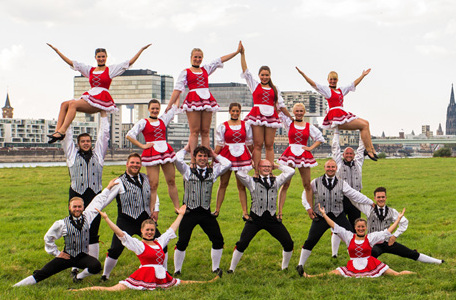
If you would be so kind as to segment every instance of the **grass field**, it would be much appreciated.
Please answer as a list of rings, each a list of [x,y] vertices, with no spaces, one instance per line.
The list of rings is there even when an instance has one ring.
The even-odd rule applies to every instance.
[[[11,288],[13,284],[40,268],[52,258],[44,250],[43,236],[54,221],[66,217],[69,182],[68,170],[64,167],[0,169],[0,256],[3,260],[0,270],[0,299],[158,299],[311,299],[456,299],[456,219],[456,158],[433,158],[429,159],[409,159],[381,160],[376,163],[367,160],[364,167],[363,192],[372,198],[372,191],[379,186],[385,186],[388,190],[388,204],[396,209],[407,208],[406,216],[409,220],[409,228],[397,241],[423,253],[445,259],[446,263],[442,265],[425,264],[387,254],[382,255],[380,259],[396,271],[411,270],[419,274],[399,278],[385,277],[374,279],[348,279],[336,276],[327,276],[319,278],[300,278],[294,269],[298,262],[301,248],[306,238],[311,222],[301,204],[302,187],[298,176],[294,177],[284,209],[284,221],[295,243],[293,255],[288,272],[280,270],[282,248],[279,243],[265,232],[260,232],[247,249],[234,274],[224,274],[223,278],[212,284],[179,286],[175,288],[150,292],[130,291],[113,293],[103,292],[72,293],[66,289],[97,285],[114,285],[137,269],[139,262],[131,251],[125,250],[112,274],[110,281],[103,283],[99,282],[100,275],[89,277],[80,284],[73,284],[68,270],[35,285],[21,288]],[[232,251],[244,225],[234,179],[232,179],[218,219],[225,239],[225,248],[221,264],[222,269],[227,270],[230,263]],[[208,280],[214,277],[210,270],[210,242],[199,227],[193,233],[180,279]],[[345,264],[349,257],[341,245],[338,259],[331,258],[329,230],[315,248],[306,265],[306,272],[313,274],[326,272]],[[162,176],[159,191],[161,206],[158,229],[165,231],[175,217],[171,202],[167,196],[166,185]],[[109,247],[112,234],[103,221],[100,230],[100,253],[104,254]],[[109,180],[123,173],[125,169],[122,165],[104,168],[103,182],[105,187]],[[320,165],[312,170],[312,179],[323,174],[324,160],[319,160]],[[173,249],[177,239],[168,244],[170,250],[169,269],[173,270]],[[117,212],[116,204],[112,203],[106,210],[114,220]],[[179,173],[176,179],[182,199],[182,179]],[[216,187],[213,192],[214,206]],[[57,245],[62,245],[62,238]]]

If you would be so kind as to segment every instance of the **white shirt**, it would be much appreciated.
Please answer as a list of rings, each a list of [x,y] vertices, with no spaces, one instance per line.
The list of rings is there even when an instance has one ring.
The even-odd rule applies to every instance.
[[[179,75],[174,87],[174,90],[178,90],[185,93],[185,89],[187,85],[187,69],[184,69]],[[223,64],[220,57],[207,64],[202,66],[207,72],[209,77],[217,68],[223,68]],[[201,74],[202,72],[200,73],[193,73],[196,74]]]
[[[252,75],[248,69],[247,68],[245,72],[241,74],[241,78],[244,78],[252,94],[260,83],[256,80],[254,79]],[[282,97],[281,93],[278,87],[276,85],[278,100],[276,106],[277,110],[280,110],[280,108],[285,107],[284,101]],[[272,88],[263,87],[262,88],[267,90]]]
[[[407,219],[404,215],[401,219],[397,228],[393,235],[397,238],[398,237],[407,230],[408,226],[408,221]],[[369,218],[369,217],[371,213],[372,205],[370,205],[359,203],[353,203],[356,208],[362,212]],[[393,222],[398,219],[399,214],[397,210],[388,206],[388,208],[391,212],[393,217]],[[386,213],[384,209],[383,214],[385,214]],[[381,208],[378,205],[377,208]],[[385,208],[384,206],[383,209]]]
[[[137,139],[137,137],[144,129],[148,121],[152,126],[159,126],[160,123],[159,120],[151,122],[149,119],[141,119],[128,131],[127,136],[128,136],[134,139]],[[161,115],[158,119],[161,119],[164,123],[166,127],[173,119],[176,113],[177,109],[178,109],[176,105],[172,105],[171,109]]]
[[[185,149],[183,149],[176,153],[176,159],[175,164],[177,169],[183,176],[184,180],[188,180],[190,175],[191,175],[191,168],[185,163],[184,158],[187,152]],[[216,155],[216,160],[220,163],[214,163],[213,170],[213,182],[215,182],[217,178],[218,177],[227,171],[231,166],[231,162],[227,159],[220,155]]]
[[[276,178],[275,182],[277,183],[277,187],[281,186],[286,182],[291,179],[295,172],[295,169],[288,166],[282,165],[278,165],[278,169],[283,172],[278,176]],[[239,170],[236,174],[236,175],[245,187],[247,187],[252,193],[255,189],[255,183],[253,179],[253,177],[248,175],[248,171],[244,170]],[[268,182],[270,186],[270,179]]]
[[[313,125],[309,123],[309,134],[313,141],[318,141],[322,143],[326,142],[321,132],[318,128]],[[284,112],[280,112],[278,115],[282,122],[283,126],[284,129],[289,130],[289,129],[291,125],[294,121],[283,113]],[[305,129],[305,126],[299,126],[295,123],[294,125],[297,129],[301,130]]]
[[[109,78],[113,78],[122,74],[130,67],[129,60],[128,60],[119,64],[113,65],[108,66],[109,70]],[[82,63],[80,63],[76,61],[72,61],[73,65],[72,69],[79,72],[85,77],[89,78],[90,76],[90,70],[94,67],[92,66],[86,65]],[[94,70],[94,74],[100,74],[104,72],[105,71],[99,71],[95,72]]]
[[[103,117],[99,119],[101,123],[99,129],[97,139],[93,151],[97,154],[99,165],[103,166],[106,153],[108,148],[108,144],[110,136],[110,131],[108,119],[107,117]],[[75,145],[73,138],[73,130],[71,126],[70,126],[67,131],[64,139],[62,145],[66,159],[66,163],[69,168],[73,166],[77,155],[79,150]]]
[[[215,137],[216,145],[221,147],[225,146],[225,137],[226,127],[224,123],[221,123],[217,128]],[[245,124],[246,136],[245,144],[248,146],[253,144],[253,136],[251,127],[249,123],[243,123]],[[229,125],[229,127],[233,130],[240,130],[242,125],[238,125]]]
[[[325,98],[327,99],[331,98],[331,89],[330,87],[326,85],[324,86],[317,83],[314,84],[316,84],[316,88],[315,90],[319,93]],[[340,89],[342,93],[343,97],[344,96],[350,92],[356,90],[356,86],[355,86],[353,81],[350,85],[342,87],[338,87],[336,90],[335,92],[338,93],[338,91],[337,90]]]
[[[142,254],[145,250],[145,246],[143,242],[137,239],[132,237],[127,233],[124,230],[124,235],[125,236],[121,237],[118,236],[119,239],[125,247],[132,251],[137,255],[138,255]],[[170,240],[176,238],[176,235],[173,229],[169,228],[169,229],[159,237],[154,240],[158,243],[159,243],[162,248],[166,247]],[[155,249],[159,249],[157,245],[148,245],[152,248]]]

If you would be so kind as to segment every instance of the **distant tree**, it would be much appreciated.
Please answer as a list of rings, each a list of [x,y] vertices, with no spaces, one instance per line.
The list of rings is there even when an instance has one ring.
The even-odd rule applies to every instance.
[[[380,152],[378,155],[378,158],[381,159],[385,159],[387,156],[388,155],[384,152]]]
[[[445,147],[440,149],[439,149],[433,153],[433,157],[450,157],[452,156],[452,152],[451,148],[447,147]]]

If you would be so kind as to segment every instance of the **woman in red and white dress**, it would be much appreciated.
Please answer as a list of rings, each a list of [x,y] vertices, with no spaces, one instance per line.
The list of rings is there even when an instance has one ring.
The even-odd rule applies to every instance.
[[[272,82],[271,77],[271,72],[269,66],[262,66],[259,70],[259,74],[260,82],[255,80],[247,67],[245,56],[245,50],[241,43],[241,62],[242,72],[241,77],[245,79],[253,97],[253,107],[249,113],[243,120],[252,126],[253,138],[253,150],[252,157],[256,174],[258,174],[258,164],[261,158],[261,152],[264,144],[266,155],[266,159],[274,164],[274,141],[276,129],[282,127],[281,122],[278,116],[277,110],[281,111],[287,116],[292,118],[285,106],[279,90]]]
[[[346,111],[343,106],[344,96],[351,91],[355,91],[356,87],[362,80],[366,76],[370,73],[371,69],[364,70],[359,78],[356,79],[348,86],[337,88],[338,74],[333,71],[328,74],[328,80],[329,86],[324,86],[316,83],[312,80],[297,67],[296,68],[298,71],[310,85],[328,101],[328,112],[324,119],[322,126],[325,129],[331,129],[337,126],[342,130],[360,130],[361,138],[366,148],[365,153],[371,159],[375,161],[378,158],[371,140],[370,130],[368,121],[358,117],[351,113]]]
[[[186,113],[188,120],[190,132],[189,143],[191,154],[197,146],[199,136],[201,136],[201,145],[210,148],[210,143],[209,132],[212,119],[212,114],[218,110],[219,106],[209,90],[208,77],[218,68],[222,68],[224,62],[228,61],[234,57],[240,52],[239,48],[234,52],[216,59],[207,65],[201,66],[203,58],[203,51],[198,48],[194,48],[191,53],[191,68],[186,69],[181,72],[175,84],[174,90],[168,104],[167,111],[174,105],[179,106],[179,100],[181,93],[185,92],[186,85],[189,91],[181,107]]]
[[[252,170],[252,165],[251,152],[253,149],[252,130],[249,124],[239,119],[241,112],[241,105],[238,103],[231,103],[229,107],[230,118],[231,119],[219,125],[216,132],[216,147],[214,152],[226,158],[231,161],[231,168],[220,177],[220,184],[217,193],[216,209],[213,215],[218,216],[220,209],[225,197],[225,193],[229,182],[232,171],[236,172],[240,170]],[[245,187],[235,175],[236,178],[238,193],[244,217],[248,216],[247,205],[247,196]]]
[[[177,106],[172,106],[170,110],[158,117],[161,106],[159,100],[153,99],[148,103],[149,118],[139,120],[127,134],[127,138],[132,144],[144,150],[141,156],[142,165],[146,167],[147,173],[149,180],[151,191],[151,198],[155,199],[157,195],[157,190],[159,182],[160,165],[162,168],[168,188],[168,193],[172,201],[176,211],[179,207],[179,203],[178,192],[175,181],[175,168],[173,163],[176,159],[174,149],[166,142],[167,130],[167,126],[174,117],[177,110]],[[138,141],[137,136],[142,133],[146,143],[144,144]]]
[[[165,255],[163,249],[171,239],[176,238],[176,232],[183,217],[186,211],[186,205],[182,205],[178,210],[178,216],[167,231],[158,238],[154,239],[156,227],[155,222],[151,219],[145,220],[141,226],[141,231],[142,239],[141,241],[128,235],[109,219],[106,213],[99,211],[102,217],[121,241],[123,245],[136,254],[141,263],[141,267],[126,279],[111,287],[96,286],[84,288],[76,291],[91,290],[96,290],[117,291],[129,289],[144,290],[153,290],[157,288],[168,288],[180,284],[212,282],[222,276],[222,271],[218,272],[216,277],[209,281],[189,281],[173,278],[166,270],[163,266],[163,262]]]
[[[101,111],[114,112],[118,110],[109,92],[110,85],[113,78],[122,74],[135,62],[144,50],[148,48],[151,44],[142,47],[134,57],[120,64],[116,65],[106,66],[107,54],[105,49],[101,48],[95,49],[95,58],[97,62],[97,67],[90,66],[71,60],[64,55],[56,48],[50,44],[48,44],[63,60],[75,70],[80,72],[83,76],[89,78],[91,89],[83,94],[79,99],[64,101],[61,105],[55,132],[51,135],[47,135],[50,139],[48,143],[54,143],[59,140],[63,140],[66,131],[73,120],[77,112],[82,112],[90,114],[97,113]]]
[[[347,245],[350,259],[345,267],[340,267],[330,272],[317,275],[309,275],[304,273],[305,277],[321,276],[327,274],[331,274],[340,275],[346,277],[378,277],[384,274],[396,276],[410,274],[414,274],[414,272],[406,271],[396,272],[377,259],[371,256],[371,252],[372,248],[375,244],[384,242],[385,238],[390,237],[398,225],[405,212],[405,207],[399,215],[395,222],[387,229],[383,231],[375,232],[367,234],[367,220],[359,218],[355,222],[355,234],[339,226],[326,215],[324,207],[319,207],[321,214],[332,229],[333,233],[338,235]]]
[[[289,145],[278,160],[278,164],[287,165],[293,168],[298,168],[302,181],[305,192],[302,193],[306,195],[307,203],[312,203],[312,197],[310,181],[311,177],[311,173],[310,169],[318,165],[311,152],[313,149],[317,148],[320,144],[326,142],[320,130],[313,125],[304,121],[303,119],[306,112],[304,104],[300,103],[296,103],[293,108],[294,120],[281,113],[279,115],[282,121],[283,125],[288,131]],[[282,185],[279,194],[278,218],[282,218],[282,209],[286,199],[286,194],[291,182],[291,180]],[[314,141],[311,146],[307,146],[307,144],[309,137]]]

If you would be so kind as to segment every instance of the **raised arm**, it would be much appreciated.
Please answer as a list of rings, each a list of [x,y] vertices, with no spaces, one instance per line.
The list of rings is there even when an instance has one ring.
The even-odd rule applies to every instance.
[[[239,53],[240,53],[242,46],[242,44],[240,40],[238,47],[238,49],[234,52],[221,57],[222,64],[223,63],[225,62],[228,61],[234,57]]]
[[[178,215],[174,222],[171,224],[170,228],[175,232],[177,232],[178,229],[181,221],[183,217],[186,212],[187,207],[185,204],[181,206],[178,211]]]
[[[136,62],[136,61],[142,53],[142,52],[148,48],[151,44],[149,44],[143,47],[130,59],[129,64],[130,66]]]
[[[66,63],[72,67],[73,67],[73,63],[72,60],[71,60],[61,53],[57,48],[52,45],[48,43],[46,44],[53,49]]]
[[[337,126],[334,130],[334,132],[332,142],[332,157],[336,163],[339,170],[341,168],[343,159],[341,152],[341,150],[339,140],[340,139],[339,130]]]
[[[389,231],[392,235],[392,233],[396,228],[401,220],[402,216],[403,217],[405,213],[405,208],[403,208],[403,210],[398,216],[394,223],[388,228],[388,233]]]
[[[243,74],[247,69],[247,66],[245,56],[245,50],[242,44],[242,42],[240,42],[240,51],[239,49],[241,56],[241,64]]]
[[[106,213],[97,209],[96,209],[99,213],[100,215],[106,222],[111,229],[117,236],[121,238],[124,237],[124,232],[114,223],[109,219]]]
[[[317,87],[316,83],[312,80],[303,72],[297,67],[296,68],[297,70],[304,78],[314,89],[317,89]]]
[[[362,75],[358,78],[354,80],[354,86],[356,87],[362,80],[362,79],[370,73],[371,69],[370,68],[366,70],[363,70]]]
[[[321,207],[319,203],[318,206],[320,213],[323,217],[329,226],[334,229],[335,223],[335,222],[326,215],[324,207]]]

